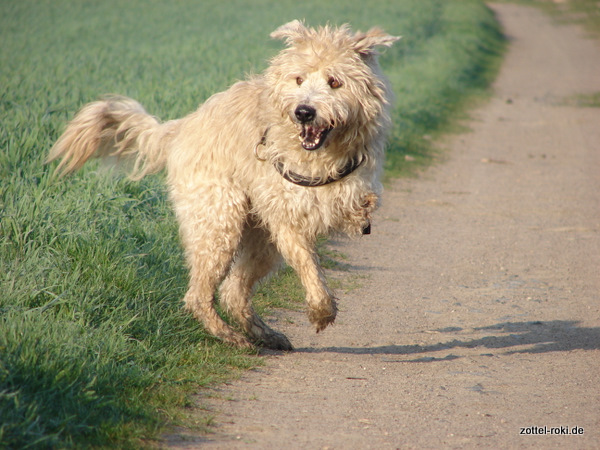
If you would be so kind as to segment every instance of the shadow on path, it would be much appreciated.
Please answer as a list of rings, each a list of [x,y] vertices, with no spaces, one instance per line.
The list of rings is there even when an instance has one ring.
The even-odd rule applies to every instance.
[[[456,327],[434,330],[439,333],[494,333],[483,337],[464,339],[456,339],[431,345],[389,345],[374,347],[330,347],[317,349],[313,348],[298,348],[296,352],[317,353],[327,353],[389,355],[416,355],[458,348],[474,348],[481,347],[489,349],[507,349],[505,354],[528,353],[539,353],[580,350],[595,350],[600,349],[600,327],[591,328],[579,327],[577,321],[556,320],[543,322],[538,321],[528,322],[504,322],[489,326],[475,328],[466,330]],[[405,362],[429,362],[456,359],[460,356],[450,355],[442,358],[425,357]],[[532,347],[523,349],[513,348],[527,345]]]

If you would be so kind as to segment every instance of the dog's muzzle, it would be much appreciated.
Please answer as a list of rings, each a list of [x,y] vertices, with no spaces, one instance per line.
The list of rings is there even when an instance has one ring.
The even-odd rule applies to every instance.
[[[318,126],[314,123],[317,116],[317,111],[309,105],[301,104],[295,109],[294,114],[298,122],[301,126],[301,131],[299,136],[302,147],[306,150],[311,151],[319,149],[324,143],[329,132],[334,128],[330,126],[324,127]]]

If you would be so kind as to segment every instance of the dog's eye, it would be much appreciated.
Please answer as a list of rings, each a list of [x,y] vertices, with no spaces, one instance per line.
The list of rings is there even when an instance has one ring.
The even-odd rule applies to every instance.
[[[329,86],[333,89],[337,89],[341,87],[342,85],[342,83],[340,81],[333,77],[329,77],[328,82]]]
[[[302,84],[304,81],[305,80],[301,77],[297,77],[296,80],[296,82],[298,86],[302,85]]]

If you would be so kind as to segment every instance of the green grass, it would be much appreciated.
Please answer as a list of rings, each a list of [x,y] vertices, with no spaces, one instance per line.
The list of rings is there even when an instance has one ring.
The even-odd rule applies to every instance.
[[[74,176],[59,181],[48,176],[53,168],[42,164],[48,151],[78,107],[109,92],[135,97],[153,114],[165,120],[186,115],[211,94],[224,89],[247,72],[261,72],[282,44],[269,40],[267,33],[293,18],[306,18],[310,25],[350,22],[356,30],[378,25],[404,38],[381,58],[396,93],[395,123],[389,146],[388,172],[396,175],[430,159],[432,151],[426,136],[448,123],[467,94],[485,89],[502,43],[493,15],[478,1],[438,0],[370,1],[368,7],[356,0],[314,1],[168,1],[0,0],[0,446],[11,448],[136,447],[157,435],[166,425],[184,421],[189,392],[230,377],[262,362],[258,356],[233,349],[212,339],[180,306],[188,282],[174,218],[167,200],[163,176],[153,176],[136,183],[117,176],[107,176],[92,163]],[[303,294],[297,280],[288,269],[263,287],[255,297],[260,309],[298,304]]]

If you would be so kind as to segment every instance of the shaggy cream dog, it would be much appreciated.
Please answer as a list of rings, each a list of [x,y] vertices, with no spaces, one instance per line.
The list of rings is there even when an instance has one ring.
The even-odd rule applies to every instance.
[[[271,64],[264,74],[234,84],[231,88],[208,99],[198,110],[183,118],[161,124],[133,100],[117,96],[89,104],[77,114],[50,152],[49,161],[62,158],[57,170],[66,173],[79,168],[91,157],[115,157],[133,160],[132,178],[137,179],[166,167],[171,198],[176,214],[190,272],[189,289],[184,299],[186,308],[215,336],[240,347],[256,345],[291,351],[292,346],[286,336],[271,329],[254,312],[250,301],[254,286],[281,263],[281,255],[298,274],[306,292],[309,319],[319,332],[335,320],[337,309],[333,294],[327,286],[315,252],[316,236],[338,231],[353,236],[369,232],[371,213],[377,207],[381,186],[378,180],[383,164],[385,138],[390,125],[389,111],[390,90],[378,67],[376,46],[389,46],[398,39],[375,28],[365,33],[353,33],[347,26],[312,29],[295,20],[276,29],[270,37],[284,40],[288,46],[271,60]],[[244,331],[234,331],[218,314],[214,305],[215,293],[220,284],[220,302]]]

